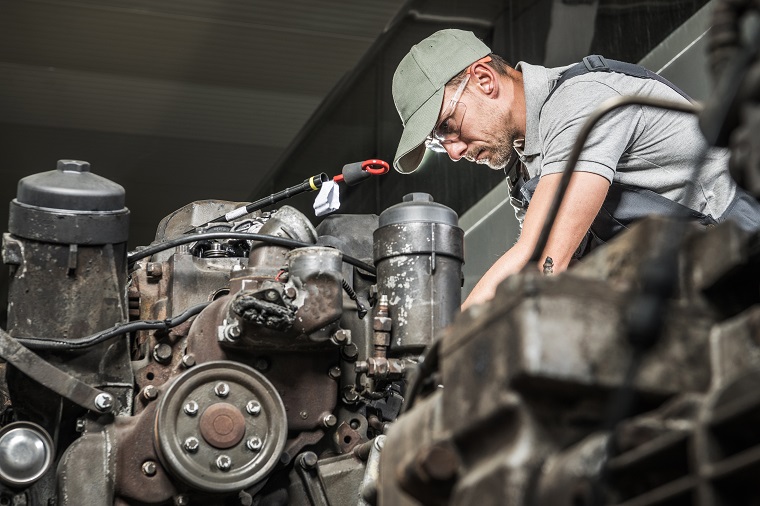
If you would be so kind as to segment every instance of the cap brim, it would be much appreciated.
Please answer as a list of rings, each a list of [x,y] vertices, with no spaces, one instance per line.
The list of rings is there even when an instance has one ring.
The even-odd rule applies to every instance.
[[[394,168],[401,173],[410,173],[416,170],[422,161],[425,151],[424,141],[434,128],[439,116],[444,94],[444,86],[431,96],[409,119],[402,134],[394,160]]]

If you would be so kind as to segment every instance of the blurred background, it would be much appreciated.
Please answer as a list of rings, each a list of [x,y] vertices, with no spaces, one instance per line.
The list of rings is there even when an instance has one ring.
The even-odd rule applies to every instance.
[[[593,53],[641,64],[658,71],[700,100],[711,92],[704,55],[711,3],[705,0],[374,0],[0,0],[0,223],[7,224],[8,202],[14,197],[18,180],[26,175],[55,169],[57,159],[69,158],[90,161],[93,172],[123,185],[131,213],[130,248],[151,243],[160,218],[194,200],[209,198],[248,202],[293,185],[320,171],[335,176],[346,163],[377,157],[391,163],[402,128],[391,98],[391,78],[398,63],[411,46],[436,30],[451,27],[471,30],[512,63],[523,61],[550,66],[565,65]],[[394,172],[343,191],[341,213],[379,213],[411,191],[424,191],[459,213],[466,236],[465,295],[483,271],[516,239],[517,227],[507,196],[504,174],[432,154],[416,174],[404,176]],[[313,192],[287,201],[312,217]]]

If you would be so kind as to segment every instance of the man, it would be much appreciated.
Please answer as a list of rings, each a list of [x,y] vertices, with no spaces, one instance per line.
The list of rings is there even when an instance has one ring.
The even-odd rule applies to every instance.
[[[506,277],[522,269],[530,259],[576,137],[588,116],[605,100],[623,95],[643,95],[674,101],[689,99],[670,83],[640,67],[589,56],[583,64],[559,68],[546,68],[521,62],[513,68],[495,54],[471,32],[443,29],[414,46],[400,63],[393,77],[393,98],[405,128],[394,161],[394,167],[403,174],[417,169],[427,148],[447,153],[454,162],[463,158],[496,169],[510,169],[510,192],[523,228],[517,242],[486,273],[463,304],[463,309],[492,298],[497,285]],[[605,116],[593,130],[581,154],[542,256],[554,259],[554,272],[565,270],[575,254],[580,254],[591,243],[602,243],[636,219],[652,214],[686,215],[706,225],[732,218],[751,231],[760,228],[760,209],[756,201],[739,190],[727,171],[727,151],[707,150],[695,116],[649,107],[625,106]]]

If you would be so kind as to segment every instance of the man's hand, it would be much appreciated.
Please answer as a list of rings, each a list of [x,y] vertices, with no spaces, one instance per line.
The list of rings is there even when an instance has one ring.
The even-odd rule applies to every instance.
[[[554,273],[562,272],[566,269],[575,251],[597,215],[606,196],[610,183],[606,178],[593,173],[576,171],[572,177],[545,249],[539,263],[536,267],[540,269],[546,256],[550,256],[554,261]],[[462,311],[474,304],[482,303],[492,298],[498,285],[508,276],[519,271],[527,264],[536,244],[561,178],[561,173],[541,177],[528,208],[519,240],[485,273],[462,305]]]

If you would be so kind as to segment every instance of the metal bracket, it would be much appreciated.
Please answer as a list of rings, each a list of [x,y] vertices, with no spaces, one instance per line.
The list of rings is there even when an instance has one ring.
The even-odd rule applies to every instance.
[[[6,332],[0,328],[0,356],[28,377],[56,393],[80,406],[97,413],[108,413],[113,411],[115,402],[113,396],[108,393],[90,386],[56,367],[22,345]]]

